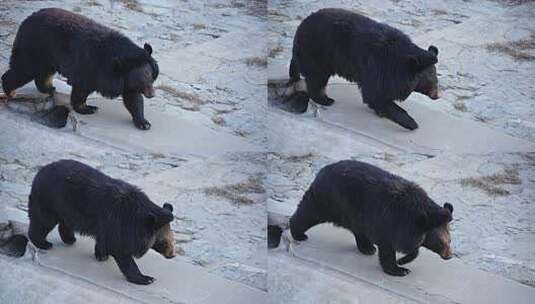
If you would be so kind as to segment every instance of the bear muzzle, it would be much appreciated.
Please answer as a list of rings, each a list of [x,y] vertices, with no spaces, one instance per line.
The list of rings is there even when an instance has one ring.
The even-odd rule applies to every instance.
[[[433,100],[436,100],[440,98],[442,94],[442,92],[437,88],[433,88],[435,89],[432,89],[428,96]]]
[[[150,98],[149,99],[154,97],[155,95],[155,91],[153,87],[148,87],[143,90],[143,94],[146,98]]]
[[[446,250],[445,250],[441,253],[440,254],[441,258],[445,260],[448,260],[452,258],[453,256],[452,252],[450,252],[452,251],[448,249]]]

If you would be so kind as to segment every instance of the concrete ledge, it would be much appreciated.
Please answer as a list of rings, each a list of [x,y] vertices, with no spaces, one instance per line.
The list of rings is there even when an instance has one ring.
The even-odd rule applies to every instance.
[[[47,238],[55,245],[50,251],[40,251],[32,256],[30,249],[26,254],[25,258],[16,261],[20,264],[24,262],[29,265],[35,265],[32,260],[38,261],[38,266],[44,268],[37,272],[52,271],[59,274],[58,280],[74,281],[76,285],[92,285],[105,292],[114,294],[130,300],[145,303],[265,303],[267,294],[262,291],[212,275],[202,268],[177,260],[168,260],[150,250],[145,256],[136,261],[142,273],[155,277],[156,281],[152,285],[144,286],[132,284],[125,280],[112,258],[105,262],[96,261],[93,254],[94,242],[89,238],[77,236],[77,242],[72,246],[67,246],[62,243],[56,229]],[[34,296],[30,291],[27,298],[21,300],[25,303]],[[9,274],[4,274],[5,279],[9,279]],[[4,292],[0,290],[0,299]],[[47,296],[44,290],[42,296]]]
[[[309,237],[307,241],[297,243],[293,242],[289,244],[289,250],[296,258],[345,274],[359,281],[367,282],[375,286],[397,294],[401,297],[424,303],[467,303],[474,304],[507,303],[524,304],[533,303],[535,296],[535,289],[508,279],[472,268],[455,259],[444,261],[435,254],[424,249],[416,260],[406,266],[412,271],[408,276],[400,278],[387,275],[382,272],[378,260],[377,254],[373,256],[364,256],[357,251],[353,235],[348,231],[325,224],[314,227],[306,233]]]

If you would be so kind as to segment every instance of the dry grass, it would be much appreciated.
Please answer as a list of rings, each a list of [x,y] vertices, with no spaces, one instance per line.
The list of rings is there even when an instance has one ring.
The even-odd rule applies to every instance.
[[[494,0],[494,1],[502,3],[508,5],[520,5],[532,2],[534,2],[535,0]]]
[[[137,0],[120,0],[121,3],[128,9],[139,12],[143,12],[143,10],[140,4]]]
[[[92,6],[102,6],[98,1],[94,0],[88,0],[86,1],[87,5]]]
[[[283,49],[283,47],[279,45],[279,46],[276,47],[271,49],[268,56],[271,58],[274,58],[281,53],[282,53]]]
[[[526,50],[535,49],[535,35],[530,35],[530,37],[523,39],[512,41],[500,43],[493,43],[486,46],[487,50],[494,52],[500,52],[508,55],[517,61],[531,61],[535,60],[535,56],[527,52]]]
[[[185,100],[189,104],[180,103],[180,107],[186,110],[195,111],[199,111],[201,106],[208,102],[204,100],[198,96],[194,94],[183,92],[178,91],[173,87],[166,85],[159,85],[154,88],[161,90],[174,97],[184,101]]]
[[[223,117],[219,116],[214,116],[210,119],[216,124],[222,126],[224,126],[226,123]]]
[[[308,160],[310,160],[313,156],[313,154],[312,153],[308,153],[307,154],[299,155],[295,155],[289,156],[285,159],[288,161],[293,162],[302,162]]]
[[[479,177],[472,177],[461,179],[460,182],[462,186],[469,186],[480,189],[484,191],[488,194],[492,196],[505,196],[511,193],[499,186],[506,185],[517,185],[521,184],[521,180],[517,169],[506,169],[502,172],[496,173],[492,175],[485,176]]]
[[[212,187],[208,188],[204,191],[207,195],[220,197],[228,200],[236,204],[240,204],[247,205],[253,204],[255,201],[246,196],[249,194],[261,194],[266,192],[263,183],[263,179],[260,175],[255,177],[250,177],[245,181],[234,184],[224,186],[220,187]]]
[[[193,29],[198,30],[206,29],[208,27],[204,24],[198,23],[194,24],[193,25]]]
[[[267,67],[267,58],[263,57],[252,57],[244,60],[245,64],[248,66],[252,66],[265,67],[263,68]]]
[[[453,107],[457,110],[463,112],[467,112],[467,108],[463,101],[457,100],[459,101],[457,101],[453,103]]]

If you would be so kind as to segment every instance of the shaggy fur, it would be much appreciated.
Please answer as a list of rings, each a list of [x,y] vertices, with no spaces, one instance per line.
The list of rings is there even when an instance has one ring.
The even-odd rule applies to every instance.
[[[132,257],[142,257],[151,247],[166,257],[171,258],[175,256],[174,237],[169,225],[173,219],[172,206],[166,203],[162,208],[153,203],[141,190],[125,182],[108,176],[95,169],[74,160],[61,160],[45,166],[37,174],[34,179],[29,200],[29,212],[30,224],[28,234],[29,238],[34,245],[42,249],[48,249],[53,246],[45,239],[49,232],[58,224],[61,238],[66,244],[72,244],[76,241],[74,232],[93,237],[95,241],[95,255],[98,260],[103,261],[110,255],[114,258],[128,281],[139,284],[149,284],[155,279],[141,274]]]
[[[37,11],[22,22],[15,39],[10,60],[10,68],[2,77],[3,90],[9,96],[14,96],[14,90],[33,80],[39,90],[44,93],[53,94],[55,89],[52,85],[52,77],[57,71],[68,79],[68,83],[72,86],[71,103],[74,110],[82,114],[93,114],[98,108],[86,104],[86,97],[95,91],[108,98],[115,98],[122,95],[125,106],[131,114],[135,125],[141,129],[150,129],[150,123],[144,119],[142,94],[149,99],[155,95],[152,84],[158,76],[159,70],[157,63],[151,56],[153,48],[147,44],[142,48],[120,33],[95,22],[83,16],[56,8],[50,8]]]
[[[398,266],[409,262],[416,258],[419,246],[434,245],[427,247],[447,259],[451,257],[449,246],[449,234],[446,224],[451,221],[453,208],[450,204],[445,204],[444,208],[434,203],[418,185],[366,163],[350,160],[345,160],[327,166],[320,170],[310,187],[305,193],[296,211],[290,219],[290,227],[293,238],[297,240],[306,240],[305,231],[318,224],[328,222],[347,229],[353,232],[359,251],[370,256],[376,252],[374,244],[378,245],[380,263],[386,273],[401,276],[408,274],[409,270]],[[396,251],[408,254],[396,263]]]
[[[330,76],[338,75],[352,82],[356,82],[361,88],[363,101],[380,116],[385,116],[404,127],[412,130],[418,127],[417,123],[401,108],[393,101],[397,100],[404,101],[414,90],[435,99],[439,98],[438,82],[434,65],[437,61],[438,49],[431,45],[428,50],[423,50],[411,42],[410,38],[400,31],[385,24],[379,23],[367,17],[342,9],[322,9],[305,18],[296,31],[289,74],[292,82],[298,81],[302,74],[306,79],[307,89],[313,101],[323,105],[331,105],[334,101],[325,94],[325,88]]]

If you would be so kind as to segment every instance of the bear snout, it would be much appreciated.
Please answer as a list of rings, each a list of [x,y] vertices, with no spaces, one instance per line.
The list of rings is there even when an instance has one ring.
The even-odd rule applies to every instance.
[[[442,259],[447,260],[451,259],[453,256],[452,252],[450,251],[452,250],[446,249],[448,250],[444,250],[440,255]]]
[[[155,93],[154,88],[150,87],[143,89],[143,94],[146,98],[150,98],[149,99],[154,97],[155,95]]]
[[[436,100],[440,98],[442,94],[440,90],[437,88],[433,88],[435,89],[432,89],[428,96],[433,100]]]

